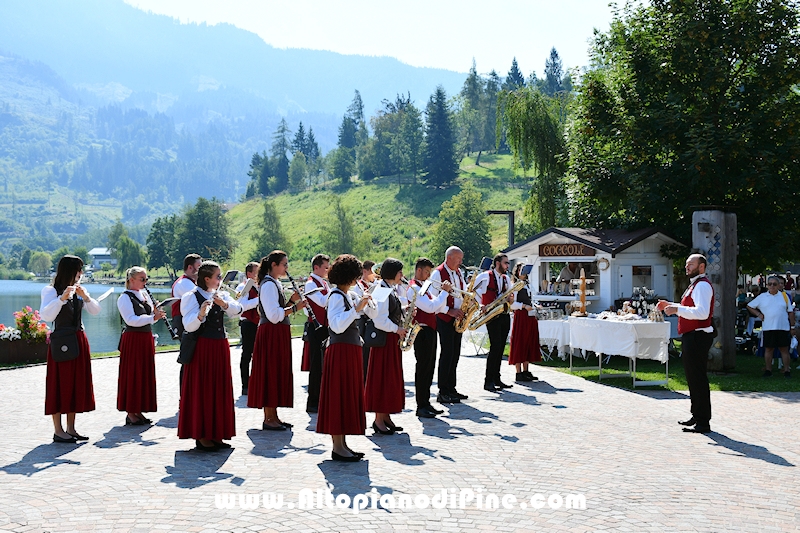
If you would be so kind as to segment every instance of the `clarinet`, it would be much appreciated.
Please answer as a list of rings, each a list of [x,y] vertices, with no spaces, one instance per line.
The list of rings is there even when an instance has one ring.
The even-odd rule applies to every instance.
[[[322,327],[321,323],[317,319],[312,307],[311,307],[310,303],[300,290],[295,281],[293,277],[287,271],[286,275],[290,281],[294,291],[299,295],[301,299],[305,304],[312,322],[316,330]]]
[[[175,328],[171,325],[171,321],[164,317],[164,321],[169,332],[173,340],[177,340],[179,337]],[[154,307],[154,312],[157,305],[157,303],[149,289],[146,285],[144,288],[153,303]]]

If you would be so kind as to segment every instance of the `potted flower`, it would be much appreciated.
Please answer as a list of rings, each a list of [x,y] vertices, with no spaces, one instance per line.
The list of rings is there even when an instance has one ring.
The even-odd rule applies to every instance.
[[[50,331],[46,324],[42,322],[38,311],[27,306],[23,309],[14,313],[16,328],[0,324],[0,364],[45,361],[46,357]]]

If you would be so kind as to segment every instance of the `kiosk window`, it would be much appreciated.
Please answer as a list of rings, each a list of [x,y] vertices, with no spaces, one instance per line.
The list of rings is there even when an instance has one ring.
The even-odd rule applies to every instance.
[[[653,289],[652,282],[652,266],[632,266],[633,283],[633,287],[645,287],[649,289]]]

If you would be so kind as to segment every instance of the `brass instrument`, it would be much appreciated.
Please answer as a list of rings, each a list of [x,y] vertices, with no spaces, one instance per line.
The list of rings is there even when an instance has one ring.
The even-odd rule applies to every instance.
[[[437,281],[432,279],[427,279],[423,284],[420,290],[420,294],[424,295],[429,287],[432,286],[441,291],[442,289],[442,282]],[[463,298],[469,294],[468,292],[454,287],[451,287],[449,294],[456,297]]]
[[[469,330],[475,330],[487,323],[499,315],[508,312],[509,308],[509,304],[507,300],[509,296],[523,288],[525,284],[525,280],[517,280],[509,289],[500,295],[492,302],[484,307],[484,311],[469,322]]]
[[[403,315],[400,327],[406,330],[406,335],[398,342],[402,351],[406,351],[413,347],[416,336],[422,328],[420,324],[414,321],[415,302],[417,297],[416,291],[411,291],[412,295],[410,299],[409,304],[403,314]]]
[[[460,318],[456,318],[453,322],[455,331],[459,333],[463,333],[469,325],[473,317],[480,310],[480,305],[477,299],[477,296],[474,291],[474,284],[477,276],[475,274],[470,280],[468,287],[461,297],[462,303],[460,309],[464,315]]]

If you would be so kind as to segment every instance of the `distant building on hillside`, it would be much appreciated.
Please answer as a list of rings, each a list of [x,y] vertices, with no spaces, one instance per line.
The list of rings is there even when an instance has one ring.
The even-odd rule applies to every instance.
[[[88,253],[90,260],[90,265],[93,270],[99,270],[102,268],[102,264],[109,263],[112,267],[116,268],[117,264],[117,259],[112,257],[110,250],[108,248],[98,247],[90,250]]]

